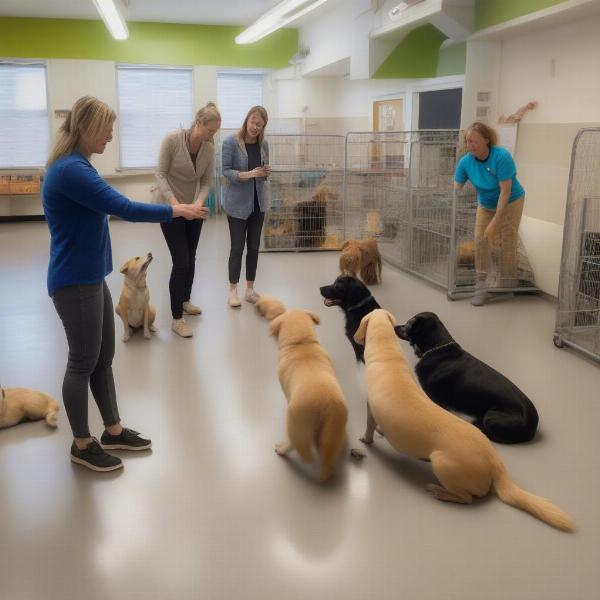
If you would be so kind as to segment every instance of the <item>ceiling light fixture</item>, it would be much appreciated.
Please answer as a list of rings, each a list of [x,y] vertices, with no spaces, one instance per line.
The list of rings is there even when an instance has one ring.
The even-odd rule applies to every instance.
[[[114,0],[93,0],[94,4],[106,26],[113,38],[117,40],[126,40],[129,36],[128,29],[126,23],[119,13],[115,5]]]
[[[255,42],[265,37],[274,31],[297,19],[326,2],[328,0],[283,0],[235,38],[236,44],[247,44]]]

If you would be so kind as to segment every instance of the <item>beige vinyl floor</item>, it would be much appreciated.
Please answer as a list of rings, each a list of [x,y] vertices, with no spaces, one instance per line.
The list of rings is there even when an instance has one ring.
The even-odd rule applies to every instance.
[[[436,501],[424,488],[434,479],[428,464],[397,455],[380,436],[363,461],[345,459],[329,485],[316,483],[315,470],[276,456],[272,446],[285,438],[285,401],[276,377],[276,346],[263,322],[248,303],[236,312],[226,306],[228,237],[226,222],[215,218],[206,223],[200,242],[193,300],[204,308],[203,316],[188,318],[195,336],[187,341],[171,334],[168,301],[169,256],[158,225],[111,222],[115,271],[107,280],[116,303],[121,283],[118,267],[130,256],[152,251],[156,258],[149,270],[150,295],[158,310],[158,331],[149,342],[139,334],[124,345],[118,321],[114,369],[123,423],[153,438],[153,451],[136,455],[121,453],[126,468],[113,474],[96,474],[69,462],[70,430],[63,410],[56,431],[39,421],[0,431],[0,599],[5,600],[205,600],[319,600],[323,599],[466,600],[589,600],[600,597],[600,367],[552,344],[555,306],[544,297],[524,296],[511,302],[475,308],[466,301],[449,302],[442,290],[385,265],[383,285],[372,289],[376,299],[402,322],[424,309],[437,312],[460,344],[514,380],[535,402],[541,417],[539,435],[530,445],[497,446],[514,479],[528,490],[547,497],[571,514],[580,529],[574,534],[561,533],[491,496],[468,507]],[[0,223],[0,381],[5,387],[24,386],[41,389],[60,399],[67,350],[63,329],[45,290],[48,243],[47,225],[39,223]],[[324,307],[317,288],[336,278],[336,253],[261,253],[257,290],[280,297],[288,306],[312,309],[320,314],[319,339],[331,355],[349,405],[349,438],[357,448],[365,423],[364,383],[343,330],[341,310]],[[91,399],[91,430],[99,437],[103,427]],[[411,347],[402,344],[414,364]]]

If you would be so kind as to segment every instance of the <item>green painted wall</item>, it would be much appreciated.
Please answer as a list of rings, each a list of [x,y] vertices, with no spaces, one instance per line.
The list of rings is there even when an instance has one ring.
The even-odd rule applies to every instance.
[[[493,26],[533,12],[547,8],[564,2],[566,0],[476,0],[475,5],[475,29],[478,30]]]
[[[373,79],[400,78],[420,78],[435,77],[437,72],[439,48],[446,36],[432,25],[425,25],[408,33],[396,47],[373,75]]]
[[[444,76],[465,74],[466,70],[466,42],[462,42],[439,50],[439,56],[436,77]]]
[[[240,46],[234,43],[234,38],[244,28],[225,26],[173,24],[142,22],[128,22],[130,37],[124,41],[113,40],[102,21],[80,20],[12,18],[0,17],[0,56],[15,58],[58,58],[107,60],[123,63],[134,63],[184,65],[208,65],[246,67],[279,68],[286,67],[290,58],[298,50],[298,33],[296,29],[282,29],[253,44]]]

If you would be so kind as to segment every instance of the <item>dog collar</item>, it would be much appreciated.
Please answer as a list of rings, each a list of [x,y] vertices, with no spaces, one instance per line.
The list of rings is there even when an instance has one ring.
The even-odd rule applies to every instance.
[[[372,295],[369,295],[358,303],[352,306],[347,308],[346,310],[349,311],[355,310],[363,306],[373,299]]]
[[[459,347],[459,345],[454,341],[452,341],[430,349],[424,352],[419,358],[422,360],[427,356],[437,351],[450,346],[455,346]]]

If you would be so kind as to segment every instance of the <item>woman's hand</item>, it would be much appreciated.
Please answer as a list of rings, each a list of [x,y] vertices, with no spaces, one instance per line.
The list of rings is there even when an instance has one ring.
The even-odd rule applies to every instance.
[[[484,231],[483,238],[491,242],[493,241],[497,234],[499,220],[495,216],[490,222]]]
[[[192,220],[200,218],[203,219],[208,215],[208,209],[204,206],[192,203],[194,204],[178,204],[172,207],[173,213],[173,218],[183,217],[188,220]]]

